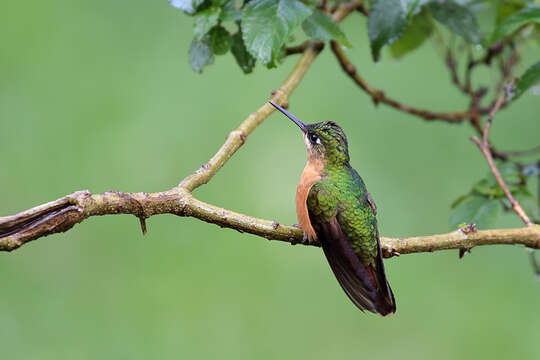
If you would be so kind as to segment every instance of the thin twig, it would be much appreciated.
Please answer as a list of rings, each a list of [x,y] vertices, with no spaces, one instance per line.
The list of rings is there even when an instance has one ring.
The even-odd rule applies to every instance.
[[[375,104],[383,103],[396,109],[422,118],[429,121],[434,120],[441,120],[452,123],[459,123],[471,116],[470,111],[450,112],[435,112],[408,106],[385,95],[385,93],[373,87],[357,73],[356,67],[352,64],[341,48],[341,46],[332,40],[331,47],[343,70],[357,85],[369,95],[371,96]]]
[[[488,140],[489,132],[493,119],[497,112],[506,100],[507,96],[505,92],[498,100],[490,113],[483,130],[482,142],[476,137],[472,137],[471,139],[479,148],[486,159],[491,171],[496,179],[497,182],[503,191],[505,195],[511,204],[514,211],[522,220],[529,227],[534,225],[526,214],[517,200],[513,197],[494,162],[493,156],[492,156]]]
[[[534,147],[533,148],[524,150],[509,151],[505,151],[502,153],[509,157],[518,157],[534,155],[540,153],[540,145],[538,145]]]
[[[484,56],[476,60],[471,57],[468,62],[466,71],[465,76],[465,84],[464,86],[465,92],[470,93],[472,92],[472,86],[471,82],[472,74],[473,69],[479,65],[483,64],[489,66],[494,58],[501,54],[504,49],[504,42],[501,40],[495,43],[488,48]]]
[[[457,88],[466,95],[470,97],[469,116],[468,121],[478,134],[482,135],[483,129],[481,122],[481,116],[489,113],[495,105],[495,103],[488,109],[481,107],[480,103],[489,90],[484,87],[480,87],[477,91],[473,90],[471,79],[473,70],[479,65],[483,64],[489,66],[494,58],[502,53],[505,44],[501,41],[494,44],[488,48],[484,56],[476,60],[469,53],[469,58],[465,74],[465,78],[462,84],[459,78],[457,62],[450,46],[447,45],[441,35],[439,34],[438,38],[439,42],[446,50],[446,55],[445,62],[450,72],[452,81]],[[494,158],[505,161],[507,159],[506,155],[498,151],[490,144],[491,151]]]
[[[466,86],[462,84],[459,78],[458,72],[457,69],[457,62],[452,51],[448,46],[445,62],[450,72],[451,78],[451,79],[454,84],[458,89],[466,94],[470,95],[470,91],[467,90]]]
[[[285,56],[288,56],[298,54],[302,54],[306,49],[310,42],[308,41],[296,46],[290,47],[285,48]]]

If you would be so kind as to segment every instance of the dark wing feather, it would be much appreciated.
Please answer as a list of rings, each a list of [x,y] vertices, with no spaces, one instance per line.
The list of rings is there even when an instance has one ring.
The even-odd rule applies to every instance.
[[[351,246],[340,227],[335,216],[330,223],[322,223],[320,227],[323,233],[318,235],[323,249],[330,266],[342,288],[354,304],[360,309],[375,312],[375,305],[372,299],[375,299],[375,293],[373,288],[370,284],[370,276],[354,252]]]
[[[384,316],[395,312],[395,303],[393,294],[386,279],[380,246],[378,246],[378,255],[374,265],[364,265],[354,251],[349,240],[344,233],[336,217],[333,217],[330,222],[318,223],[319,227],[318,236],[327,259],[339,283],[352,302],[360,309],[378,313]]]
[[[378,250],[378,254],[376,260],[376,271],[375,271],[377,282],[377,286],[379,290],[380,299],[379,306],[386,314],[395,313],[396,309],[395,300],[393,292],[387,280],[384,266],[382,252],[380,244],[378,228],[376,228],[377,244]]]

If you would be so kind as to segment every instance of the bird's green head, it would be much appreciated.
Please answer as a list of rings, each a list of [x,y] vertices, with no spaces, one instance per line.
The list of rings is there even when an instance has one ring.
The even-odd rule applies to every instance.
[[[334,122],[330,121],[308,124],[304,123],[277,104],[270,102],[273,106],[285,115],[296,124],[300,128],[304,135],[304,140],[309,160],[323,160],[330,163],[337,164],[345,164],[349,163],[348,144],[346,136],[342,128]]]

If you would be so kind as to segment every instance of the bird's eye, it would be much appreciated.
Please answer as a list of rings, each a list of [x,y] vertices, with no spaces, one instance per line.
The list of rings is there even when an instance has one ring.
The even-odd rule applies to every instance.
[[[315,134],[311,134],[310,133],[309,138],[312,143],[317,143],[318,139],[318,136]]]

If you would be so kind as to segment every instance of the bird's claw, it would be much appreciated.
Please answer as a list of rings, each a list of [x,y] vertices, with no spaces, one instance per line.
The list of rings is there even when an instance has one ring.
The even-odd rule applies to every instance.
[[[308,245],[310,244],[310,240],[309,239],[304,231],[302,231],[302,239],[301,243],[304,245]]]
[[[307,235],[305,231],[304,232],[299,224],[293,224],[292,226],[294,227],[302,230],[302,239],[301,241],[293,241],[291,237],[291,244],[294,245],[298,244],[299,243],[303,245],[320,245],[320,244],[317,239],[310,239]]]
[[[388,248],[383,250],[383,254],[382,254],[384,258],[390,258],[395,256],[397,257],[401,255],[400,253],[396,251],[397,250],[392,247],[388,247]]]

